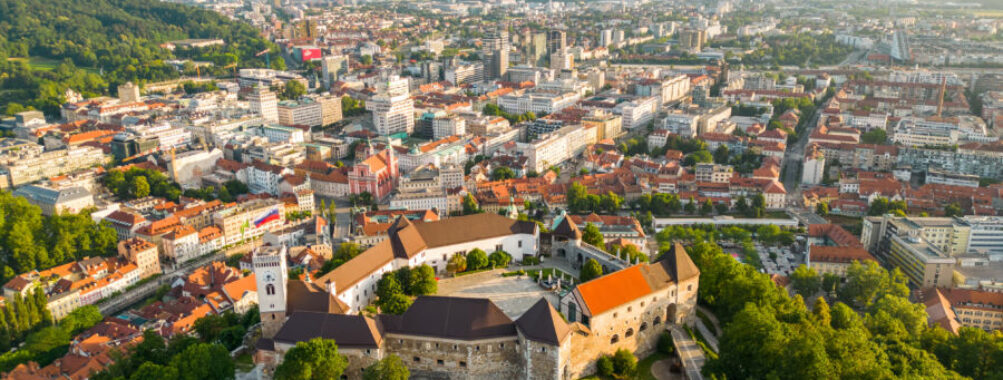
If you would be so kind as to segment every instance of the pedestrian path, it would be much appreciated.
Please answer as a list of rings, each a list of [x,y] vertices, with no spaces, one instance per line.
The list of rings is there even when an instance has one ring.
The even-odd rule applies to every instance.
[[[701,372],[703,366],[706,360],[703,351],[695,341],[678,325],[672,325],[669,329],[672,336],[675,348],[683,364],[683,368],[687,379],[694,380],[703,380]]]

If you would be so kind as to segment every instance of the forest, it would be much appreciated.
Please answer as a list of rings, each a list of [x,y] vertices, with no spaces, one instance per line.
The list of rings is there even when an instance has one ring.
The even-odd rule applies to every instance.
[[[1,280],[5,282],[17,274],[36,269],[42,270],[86,257],[115,255],[117,247],[117,233],[105,223],[95,223],[88,213],[43,216],[40,208],[29,203],[25,198],[14,196],[8,192],[0,192],[0,263],[3,267]]]
[[[0,0],[0,110],[8,114],[29,108],[40,109],[51,115],[57,114],[66,89],[70,88],[86,96],[113,95],[118,85],[130,81],[141,83],[173,79],[183,74],[164,61],[171,59],[188,59],[213,62],[214,66],[208,73],[225,72],[224,67],[235,63],[237,67],[263,67],[265,59],[254,56],[259,52],[277,47],[265,39],[250,25],[235,21],[209,10],[167,2],[140,0]],[[224,40],[226,45],[197,49],[180,49],[172,51],[159,47],[161,43],[188,38],[211,38]]]
[[[688,253],[700,270],[699,302],[714,312],[723,324],[723,333],[719,339],[721,349],[702,369],[707,378],[808,379],[873,379],[909,378],[950,379],[959,378],[998,379],[1003,377],[1003,335],[964,326],[956,336],[939,327],[928,327],[924,305],[909,302],[910,291],[905,276],[897,269],[889,272],[873,262],[852,264],[847,271],[847,281],[822,281],[825,285],[818,285],[817,275],[812,293],[822,289],[824,295],[808,302],[798,293],[791,297],[786,290],[774,284],[769,276],[732,258],[715,243],[724,232],[713,227],[665,230],[656,235],[664,252],[672,242],[685,237]]]

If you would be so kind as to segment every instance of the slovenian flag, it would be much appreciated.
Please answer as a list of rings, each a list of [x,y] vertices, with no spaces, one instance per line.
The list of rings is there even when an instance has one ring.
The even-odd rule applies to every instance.
[[[277,208],[273,208],[268,212],[258,218],[254,222],[255,228],[259,228],[263,225],[272,221],[280,219],[280,215]]]

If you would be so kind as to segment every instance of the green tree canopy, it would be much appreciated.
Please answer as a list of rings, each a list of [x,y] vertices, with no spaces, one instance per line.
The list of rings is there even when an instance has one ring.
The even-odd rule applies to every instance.
[[[338,353],[338,346],[334,340],[321,338],[314,338],[306,342],[299,342],[285,354],[283,361],[276,369],[274,375],[275,380],[312,380],[335,379],[340,378],[348,363],[346,358]]]

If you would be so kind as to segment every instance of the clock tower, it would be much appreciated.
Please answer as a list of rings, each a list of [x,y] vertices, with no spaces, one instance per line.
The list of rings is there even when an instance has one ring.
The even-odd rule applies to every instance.
[[[262,324],[262,337],[272,339],[284,323],[286,316],[287,287],[288,273],[286,255],[286,246],[264,246],[256,248],[251,255],[256,279],[259,311]]]

